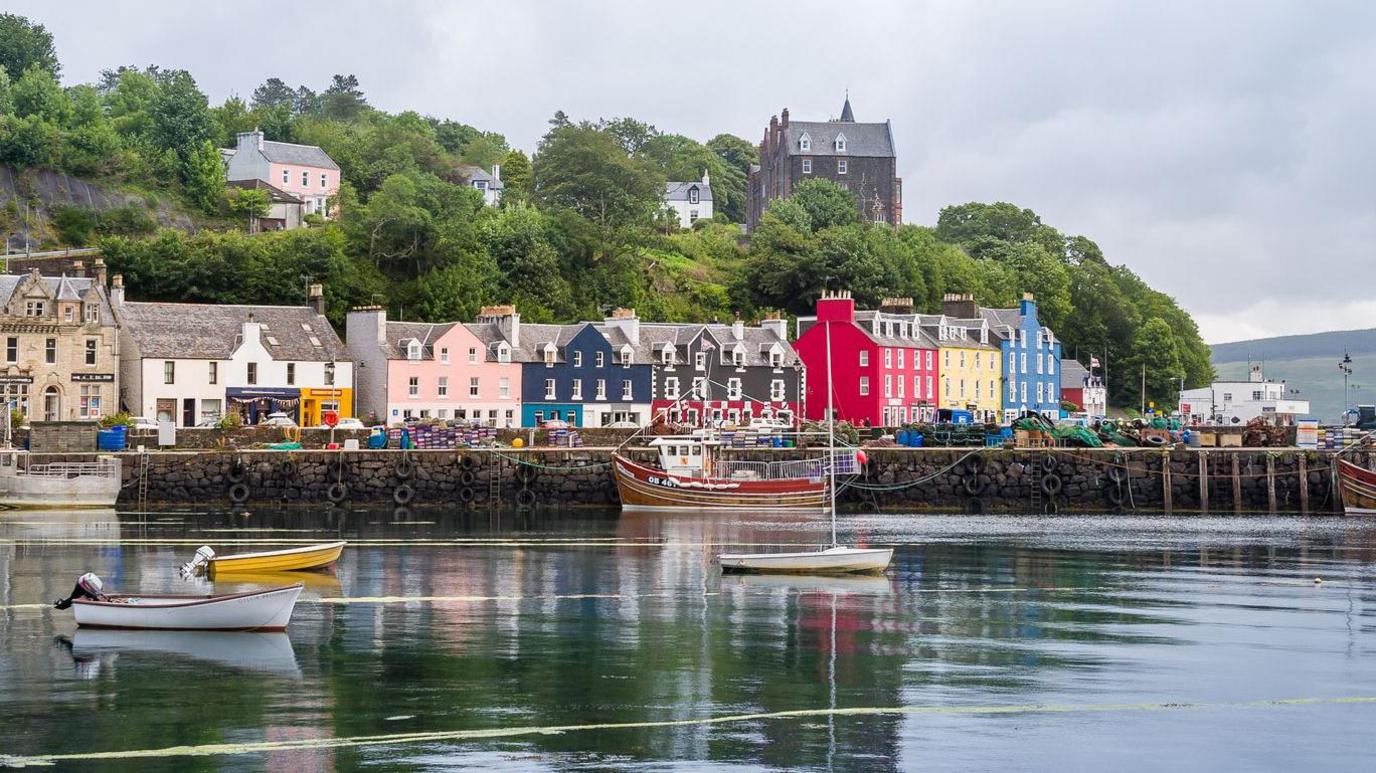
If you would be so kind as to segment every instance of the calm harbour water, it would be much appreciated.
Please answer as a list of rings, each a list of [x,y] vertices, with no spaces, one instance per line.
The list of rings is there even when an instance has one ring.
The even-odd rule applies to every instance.
[[[865,770],[1372,770],[1376,691],[1376,520],[1299,519],[856,516],[842,519],[843,538],[897,548],[894,565],[884,578],[723,577],[711,561],[718,549],[817,544],[827,526],[765,516],[520,515],[289,512],[247,514],[0,512],[0,763],[51,761],[60,770],[338,770],[767,768]],[[279,575],[242,582],[183,582],[175,570],[202,543],[228,554],[337,536],[352,540],[335,575],[311,575],[287,634],[78,633],[69,614],[48,607],[87,569],[104,577],[108,588],[146,592],[234,591],[284,581]]]

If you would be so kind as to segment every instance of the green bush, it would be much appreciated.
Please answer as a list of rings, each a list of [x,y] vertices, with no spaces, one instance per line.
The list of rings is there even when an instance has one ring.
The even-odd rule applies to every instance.
[[[78,247],[85,246],[91,242],[97,227],[98,216],[96,212],[87,208],[71,206],[63,206],[55,209],[52,216],[52,222],[57,231],[60,242],[66,245]]]
[[[100,235],[136,236],[152,234],[156,229],[158,224],[147,211],[133,206],[127,205],[106,210],[98,214],[96,228]]]
[[[100,418],[99,423],[101,428],[108,429],[117,426],[126,426],[132,428],[133,424],[132,416],[126,412],[123,411]]]

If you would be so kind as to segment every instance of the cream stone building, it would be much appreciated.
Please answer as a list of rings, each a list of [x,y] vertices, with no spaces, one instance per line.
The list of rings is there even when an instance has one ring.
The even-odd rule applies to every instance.
[[[116,319],[105,286],[105,268],[101,259],[96,259],[94,277],[88,277],[78,268],[76,276],[41,276],[37,269],[25,274],[0,274],[0,354],[0,393],[10,409],[20,409],[29,420],[94,420],[117,411],[118,398],[118,340]]]

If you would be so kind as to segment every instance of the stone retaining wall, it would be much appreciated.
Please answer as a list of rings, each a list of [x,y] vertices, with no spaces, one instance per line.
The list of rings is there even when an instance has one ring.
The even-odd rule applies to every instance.
[[[987,450],[870,448],[865,474],[849,480],[839,496],[846,509],[963,512],[1334,512],[1329,453],[1290,449],[1188,450]],[[566,450],[552,449],[433,451],[231,451],[193,453],[159,452],[121,454],[126,484],[121,502],[138,503],[141,476],[146,477],[146,503],[204,503],[208,506],[254,503],[322,503],[337,499],[350,504],[450,505],[555,507],[613,505],[616,499],[608,463],[610,448]],[[771,460],[807,457],[805,450],[729,451],[733,458]],[[648,449],[634,449],[630,455],[646,459],[654,456]]]

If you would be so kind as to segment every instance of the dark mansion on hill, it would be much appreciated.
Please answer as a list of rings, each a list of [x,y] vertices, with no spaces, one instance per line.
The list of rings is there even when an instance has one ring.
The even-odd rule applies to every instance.
[[[863,219],[897,225],[901,222],[902,204],[901,182],[896,173],[896,156],[890,123],[862,123],[856,121],[848,97],[838,120],[819,122],[790,121],[788,108],[772,118],[759,148],[759,164],[752,166],[749,181],[750,196],[747,225],[753,231],[772,199],[788,197],[798,183],[811,177],[828,179],[846,187],[856,194]]]

